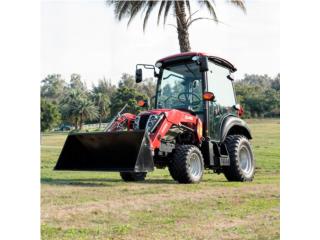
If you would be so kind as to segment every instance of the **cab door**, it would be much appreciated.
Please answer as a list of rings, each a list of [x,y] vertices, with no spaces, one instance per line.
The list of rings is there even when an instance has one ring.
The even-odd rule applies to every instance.
[[[232,115],[237,116],[236,111],[234,107],[236,105],[236,101],[234,92],[233,81],[228,78],[230,71],[229,69],[223,66],[209,60],[209,69],[207,73],[207,77],[208,91],[214,93],[215,97],[214,101],[209,102],[208,116],[209,120],[208,125],[209,135],[212,140],[219,142],[221,133],[221,126],[223,121],[227,116]]]

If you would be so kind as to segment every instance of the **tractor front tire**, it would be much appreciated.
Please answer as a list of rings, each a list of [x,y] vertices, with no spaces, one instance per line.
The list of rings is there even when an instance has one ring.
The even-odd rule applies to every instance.
[[[204,162],[202,154],[199,148],[193,145],[180,145],[176,147],[170,161],[169,166],[168,166],[170,174],[172,178],[180,183],[197,183],[201,181],[203,175],[204,169]]]
[[[147,173],[145,172],[120,172],[120,175],[123,180],[127,182],[144,181],[146,177]]]
[[[231,135],[226,138],[225,142],[229,155],[230,162],[230,166],[223,167],[223,172],[228,181],[238,181],[242,182],[247,181],[252,181],[254,177],[255,171],[255,161],[252,150],[251,145],[249,141],[245,136],[239,135]]]

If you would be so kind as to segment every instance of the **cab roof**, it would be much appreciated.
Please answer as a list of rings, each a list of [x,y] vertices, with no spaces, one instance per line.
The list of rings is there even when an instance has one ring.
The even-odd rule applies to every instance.
[[[237,70],[233,64],[232,64],[228,61],[222,58],[205,53],[201,52],[185,52],[183,53],[175,54],[158,60],[157,63],[160,62],[164,63],[176,60],[181,60],[193,57],[194,56],[207,56],[209,59],[210,60],[224,66],[228,68],[233,72],[234,72]]]

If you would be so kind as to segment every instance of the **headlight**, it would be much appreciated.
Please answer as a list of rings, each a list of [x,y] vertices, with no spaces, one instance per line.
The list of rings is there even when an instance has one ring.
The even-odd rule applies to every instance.
[[[136,116],[134,123],[133,129],[134,128],[135,129],[139,129],[139,126],[140,116]]]
[[[150,115],[150,116],[146,125],[146,131],[151,132],[153,132],[163,117],[163,114],[159,114],[161,115]]]

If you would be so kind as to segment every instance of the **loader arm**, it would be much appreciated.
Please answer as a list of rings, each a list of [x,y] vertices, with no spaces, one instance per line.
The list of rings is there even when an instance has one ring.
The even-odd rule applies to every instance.
[[[171,128],[173,126],[182,127],[180,128],[187,129],[194,132],[194,133],[197,137],[198,142],[200,143],[202,138],[202,124],[201,120],[197,117],[186,112],[178,110],[172,109],[172,110],[161,113],[165,115],[164,116],[163,120],[156,129],[155,132],[149,134],[150,138],[150,146],[154,149],[160,148],[161,140],[167,133]]]

